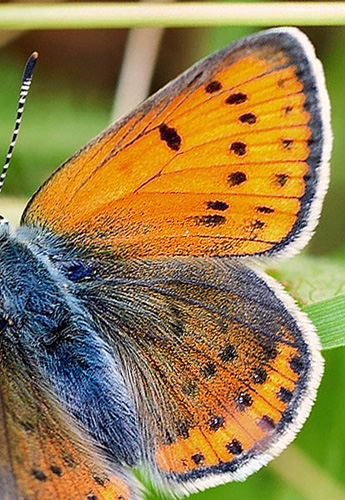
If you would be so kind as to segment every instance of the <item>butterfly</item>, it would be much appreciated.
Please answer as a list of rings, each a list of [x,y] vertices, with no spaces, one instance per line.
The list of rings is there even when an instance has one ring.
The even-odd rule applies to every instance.
[[[257,265],[264,260],[293,255],[307,244],[317,223],[328,182],[328,163],[331,149],[330,112],[322,68],[307,37],[295,28],[280,28],[262,32],[243,39],[201,61],[126,116],[108,128],[56,170],[29,201],[16,232],[3,220],[0,230],[0,500],[135,500],[144,494],[130,469],[140,467],[158,488],[182,495],[236,479],[242,480],[277,456],[293,439],[310,412],[324,370],[320,344],[313,325],[283,289]]]

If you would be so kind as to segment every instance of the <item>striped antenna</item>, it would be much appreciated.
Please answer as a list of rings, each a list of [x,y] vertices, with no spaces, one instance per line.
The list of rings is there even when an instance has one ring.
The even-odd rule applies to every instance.
[[[33,75],[33,71],[38,57],[38,53],[34,52],[27,61],[24,72],[21,85],[15,125],[12,137],[6,158],[2,171],[0,178],[0,192],[1,192],[7,172],[12,156],[15,144],[17,139],[20,126],[22,118],[24,107],[27,95],[28,94]]]

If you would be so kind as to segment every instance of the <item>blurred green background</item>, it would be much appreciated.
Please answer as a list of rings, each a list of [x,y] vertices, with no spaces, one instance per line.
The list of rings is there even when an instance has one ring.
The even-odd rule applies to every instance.
[[[57,31],[26,32],[13,34],[0,33],[0,153],[5,157],[14,121],[21,75],[26,58],[35,49],[40,56],[25,114],[22,130],[4,189],[4,196],[0,210],[8,218],[16,218],[14,213],[56,167],[86,142],[108,125],[116,86],[128,32],[124,30]],[[194,495],[195,500],[248,499],[297,500],[302,499],[345,498],[345,349],[324,352],[326,360],[325,374],[316,403],[311,415],[292,448],[274,462],[242,483],[232,483]],[[318,229],[306,253],[323,256],[323,261],[337,262],[344,273],[342,279],[345,284],[345,109],[345,27],[320,27],[303,29],[312,41],[324,66],[332,105],[332,117],[334,136],[331,183]],[[212,29],[173,29],[165,31],[160,48],[151,88],[152,93],[200,58],[240,37],[259,29],[232,27]],[[312,285],[313,272],[308,277]],[[316,269],[320,260],[313,261]]]

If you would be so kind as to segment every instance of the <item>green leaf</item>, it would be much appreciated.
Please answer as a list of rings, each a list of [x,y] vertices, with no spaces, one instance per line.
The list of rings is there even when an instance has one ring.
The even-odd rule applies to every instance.
[[[313,304],[303,308],[315,326],[321,341],[323,349],[332,349],[338,347],[345,346],[345,294],[343,294],[333,298]]]
[[[345,263],[340,260],[306,256],[302,255],[284,263],[280,266],[270,271],[288,290],[291,295],[302,305],[302,309],[306,312],[316,328],[322,344],[323,349],[330,349],[345,346]]]
[[[345,293],[345,263],[338,259],[333,259],[322,257],[315,257],[302,255],[286,261],[276,267],[270,269],[270,273],[287,288],[291,295],[302,305],[308,305],[317,303]]]

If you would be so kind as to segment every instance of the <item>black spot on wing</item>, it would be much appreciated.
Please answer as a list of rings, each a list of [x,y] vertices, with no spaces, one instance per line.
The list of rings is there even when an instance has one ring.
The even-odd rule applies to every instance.
[[[41,470],[37,469],[33,469],[32,471],[32,475],[39,481],[44,482],[48,479],[45,473]]]
[[[196,465],[200,465],[204,460],[205,458],[203,454],[202,453],[198,453],[191,456],[192,459]]]
[[[240,156],[240,157],[245,155],[247,151],[247,147],[245,143],[237,141],[234,141],[230,146],[229,150],[235,154],[235,155]]]
[[[238,105],[244,103],[248,98],[246,94],[242,92],[239,92],[229,95],[225,101],[226,104],[231,105]]]
[[[52,465],[50,469],[51,469],[52,473],[58,476],[59,477],[61,477],[63,475],[63,471],[60,467],[56,465]]]
[[[222,362],[231,362],[236,358],[238,357],[238,354],[235,348],[235,347],[230,344],[229,344],[224,347],[224,349],[220,352],[219,356]]]
[[[200,216],[193,217],[193,219],[197,225],[203,225],[209,227],[214,227],[225,224],[226,222],[226,218],[221,215],[216,214],[212,215]]]
[[[226,202],[220,201],[216,200],[218,201],[208,201],[207,204],[206,203],[208,209],[211,209],[220,211],[224,211],[228,209],[229,207],[229,206]]]
[[[291,391],[284,387],[281,387],[277,395],[277,396],[281,401],[285,403],[289,403],[291,401],[293,394]]]
[[[264,384],[267,378],[267,373],[265,369],[261,367],[254,369],[254,371],[252,377],[253,382],[260,385]]]
[[[211,82],[205,87],[205,90],[206,92],[211,94],[216,92],[222,89],[222,84],[218,81],[215,80]]]
[[[258,206],[260,207],[256,207],[256,211],[260,213],[269,214],[274,212],[274,209],[271,208],[266,206]]]
[[[249,407],[253,404],[253,400],[249,393],[245,392],[242,392],[236,397],[235,402],[236,406],[239,411],[243,412]]]
[[[275,177],[275,182],[281,187],[283,187],[287,182],[289,178],[289,176],[287,174],[283,173],[281,174],[276,174]]]
[[[247,179],[246,173],[239,171],[233,173],[228,176],[228,182],[230,187],[236,186],[241,184],[245,182]]]
[[[284,139],[282,140],[283,148],[288,150],[291,149],[291,148],[293,144],[293,140],[291,139]]]
[[[254,113],[245,113],[239,117],[239,121],[242,123],[254,124],[256,123],[257,119]]]
[[[259,220],[255,220],[252,225],[252,228],[255,229],[262,229],[265,225],[265,223],[264,222]]]
[[[181,145],[181,138],[175,129],[171,127],[169,127],[165,124],[161,124],[159,128],[161,140],[165,141],[168,147],[173,150],[177,151],[180,149]]]
[[[213,417],[209,422],[209,427],[211,431],[215,431],[215,432],[224,426],[225,422],[225,421],[224,417],[220,416],[215,416],[217,417]]]
[[[234,439],[232,441],[226,444],[226,448],[229,452],[230,453],[234,455],[238,455],[242,453],[243,449],[241,444],[238,440]]]

